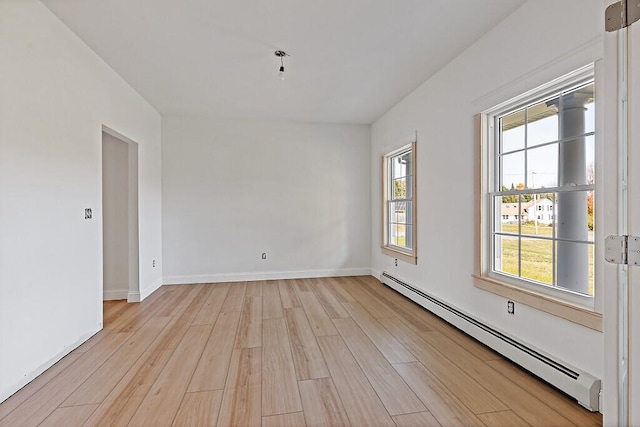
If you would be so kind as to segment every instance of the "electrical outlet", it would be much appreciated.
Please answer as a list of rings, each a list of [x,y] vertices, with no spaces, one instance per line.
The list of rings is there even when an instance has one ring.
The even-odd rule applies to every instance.
[[[512,314],[511,315],[515,314],[515,303],[512,301],[508,301],[507,304],[507,310],[508,314]]]
[[[394,261],[396,268],[398,265],[398,259],[394,259],[396,260]]]
[[[155,268],[156,266],[156,260],[154,260],[156,259],[152,260],[152,267]]]
[[[85,211],[85,219],[92,219],[92,209],[90,208],[86,208]]]
[[[267,258],[267,253],[262,253],[261,258],[264,260],[268,259]]]

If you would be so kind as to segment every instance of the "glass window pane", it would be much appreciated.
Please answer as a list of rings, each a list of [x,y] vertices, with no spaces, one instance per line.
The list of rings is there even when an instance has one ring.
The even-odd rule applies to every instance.
[[[552,233],[555,232],[554,236],[557,237],[557,208],[558,204],[557,193],[555,193],[551,195],[551,199],[553,203],[551,214],[551,224],[550,226],[552,230]]]
[[[541,144],[558,140],[558,116],[557,99],[548,101],[544,101],[527,108],[527,148]]]
[[[514,233],[518,234],[518,224],[520,216],[519,211],[518,195],[512,195],[510,196],[496,196],[494,200],[495,223],[494,228],[496,232]]]
[[[595,247],[593,244],[588,246],[588,252],[589,262],[588,260],[589,270],[588,276],[589,286],[588,295],[593,296],[594,294],[594,275],[595,271],[594,267]]]
[[[392,179],[402,177],[406,175],[405,166],[401,161],[401,157],[393,157],[391,161],[392,169]]]
[[[521,214],[520,219],[520,223],[522,228],[522,232],[525,232],[529,229],[524,227],[533,226],[536,218],[536,214],[534,203],[534,194],[521,194],[520,197],[521,204],[520,208]]]
[[[585,105],[586,110],[585,113],[585,133],[595,132],[595,103],[591,102],[591,103]]]
[[[393,199],[402,199],[406,198],[406,178],[398,178],[393,180]]]
[[[412,224],[413,222],[412,213],[413,215],[412,208],[412,202],[410,201],[406,201],[408,202],[404,202],[404,204],[401,209],[401,213],[399,214],[399,218],[403,219],[402,220],[397,222],[401,223]]]
[[[526,238],[522,238],[521,247],[521,277],[549,285],[553,285],[553,241],[549,240]]]
[[[577,137],[575,138],[566,140],[561,142],[559,148],[559,157],[560,161],[559,174],[559,186],[570,186],[587,184],[588,176],[587,168],[592,167],[593,161],[593,137]]]
[[[397,222],[398,224],[402,224],[406,223],[407,211],[407,203],[405,202],[400,202],[396,204]]]
[[[523,195],[523,215],[521,223],[521,233],[526,235],[552,237],[553,233],[554,203],[552,194],[531,194]]]
[[[509,154],[501,156],[501,177],[500,175],[501,188],[512,189],[523,189],[525,184],[524,167],[524,152],[516,152],[518,153]]]
[[[494,270],[498,272],[515,276],[518,276],[518,236],[495,236],[494,243]]]
[[[391,161],[392,167],[392,177],[393,179],[407,176],[410,172],[411,168],[411,151],[392,157]]]
[[[396,245],[397,247],[397,224],[389,224],[389,232],[388,241],[390,245]]]
[[[576,191],[574,192],[560,192],[557,196],[557,205],[556,209],[557,221],[557,237],[561,239],[565,239],[581,241],[593,241],[593,230],[590,230],[589,223],[589,197],[593,203],[593,196],[591,191]],[[591,218],[593,221],[593,208],[591,208]]]
[[[412,226],[410,225],[406,225],[404,230],[405,234],[405,240],[403,246],[408,249],[412,249]]]
[[[390,224],[394,224],[398,222],[398,219],[396,211],[396,202],[389,202],[388,205],[388,214],[387,212],[388,217],[388,221]]]
[[[594,84],[592,83],[579,90],[583,97],[588,98],[588,99],[584,106],[585,107],[584,120],[584,133],[595,132],[595,115],[594,90]]]
[[[398,157],[394,157],[391,162],[392,168],[392,174],[391,178],[393,179],[405,176],[405,169],[404,165],[400,162]]]
[[[389,214],[390,222],[397,223],[405,223],[406,219],[406,214],[407,202],[390,202],[390,210]]]
[[[401,247],[405,247],[406,243],[406,229],[407,227],[403,224],[397,224],[396,243],[396,245]]]
[[[586,175],[586,180],[587,184],[595,184],[595,169],[594,165],[595,155],[595,138],[593,135],[585,138],[585,153]]]
[[[588,237],[588,241],[594,242],[594,235],[595,221],[594,212],[595,200],[593,191],[589,191],[587,194],[587,219]]]
[[[500,152],[504,153],[524,148],[525,134],[525,128],[524,124],[525,120],[525,113],[524,109],[501,118],[500,124],[502,144]]]
[[[563,94],[560,107],[562,109],[563,123],[561,134],[561,138],[568,138],[584,134],[594,130],[594,120],[593,113],[587,106],[593,103],[594,95],[594,84],[590,84],[576,89],[570,92]]]
[[[549,145],[528,150],[527,155],[527,165],[528,177],[527,184],[528,188],[545,188],[557,186],[558,168],[558,144]]]
[[[412,164],[412,153],[413,152],[409,151],[401,155],[401,163],[404,164],[404,168],[405,176],[412,174],[413,167]]]
[[[593,283],[589,273],[593,270],[593,244],[558,241],[556,246],[557,278],[557,286],[561,288],[586,295],[592,295]]]
[[[503,197],[497,196],[493,198],[493,215],[494,223],[493,228],[495,232],[501,232],[502,230],[501,224],[505,223],[507,218],[505,207],[502,202]]]

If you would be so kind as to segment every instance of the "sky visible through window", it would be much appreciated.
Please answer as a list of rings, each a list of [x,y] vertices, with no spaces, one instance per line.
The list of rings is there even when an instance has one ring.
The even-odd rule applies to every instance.
[[[527,176],[525,181],[525,169],[524,165],[525,159],[524,151],[517,151],[508,155],[508,151],[524,148],[525,125],[521,125],[502,132],[504,154],[502,161],[502,184],[508,189],[517,188],[519,184],[527,184],[527,188],[558,187],[558,144],[553,144],[527,150]],[[539,144],[558,140],[558,114],[528,123],[528,132],[529,138],[528,147],[533,147]],[[585,104],[585,133],[593,132],[595,124],[594,103]],[[594,163],[594,135],[585,138],[586,150],[586,156],[585,169]]]

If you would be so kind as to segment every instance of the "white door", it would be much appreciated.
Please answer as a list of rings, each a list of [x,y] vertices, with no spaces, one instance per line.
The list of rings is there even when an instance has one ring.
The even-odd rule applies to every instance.
[[[629,26],[627,30],[628,36],[627,44],[628,76],[628,132],[629,206],[628,216],[629,226],[629,236],[640,236],[640,21]],[[640,267],[630,267],[629,272],[629,404],[629,426],[640,426]],[[628,7],[640,8],[640,1],[629,1]]]
[[[626,28],[605,34],[605,102],[604,163],[605,181],[617,184],[618,189],[606,196],[602,212],[617,217],[613,222],[618,224],[605,230],[606,234],[640,236],[640,22],[636,22]],[[604,285],[605,293],[604,316],[605,347],[604,356],[605,371],[603,388],[604,400],[604,423],[608,426],[640,426],[640,266],[616,266],[604,264]],[[627,7],[640,12],[640,0],[628,0]],[[604,0],[604,6],[611,4],[612,0]]]

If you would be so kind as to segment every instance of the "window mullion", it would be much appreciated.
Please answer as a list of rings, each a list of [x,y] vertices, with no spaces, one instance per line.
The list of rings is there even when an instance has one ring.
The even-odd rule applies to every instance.
[[[524,189],[532,188],[529,183],[528,166],[528,133],[529,129],[528,114],[529,111],[527,107],[524,111],[525,118],[524,119],[524,178]]]
[[[518,242],[517,250],[518,264],[518,277],[522,277],[522,267],[521,262],[522,258],[521,254],[522,236],[522,196],[518,196],[518,211],[520,216],[518,223],[518,238],[517,236]]]
[[[552,284],[554,287],[558,287],[557,278],[557,252],[556,254],[557,246],[557,192],[554,192],[553,201],[554,199],[553,208],[552,235],[553,239],[552,252],[552,259],[553,263],[552,274]]]

